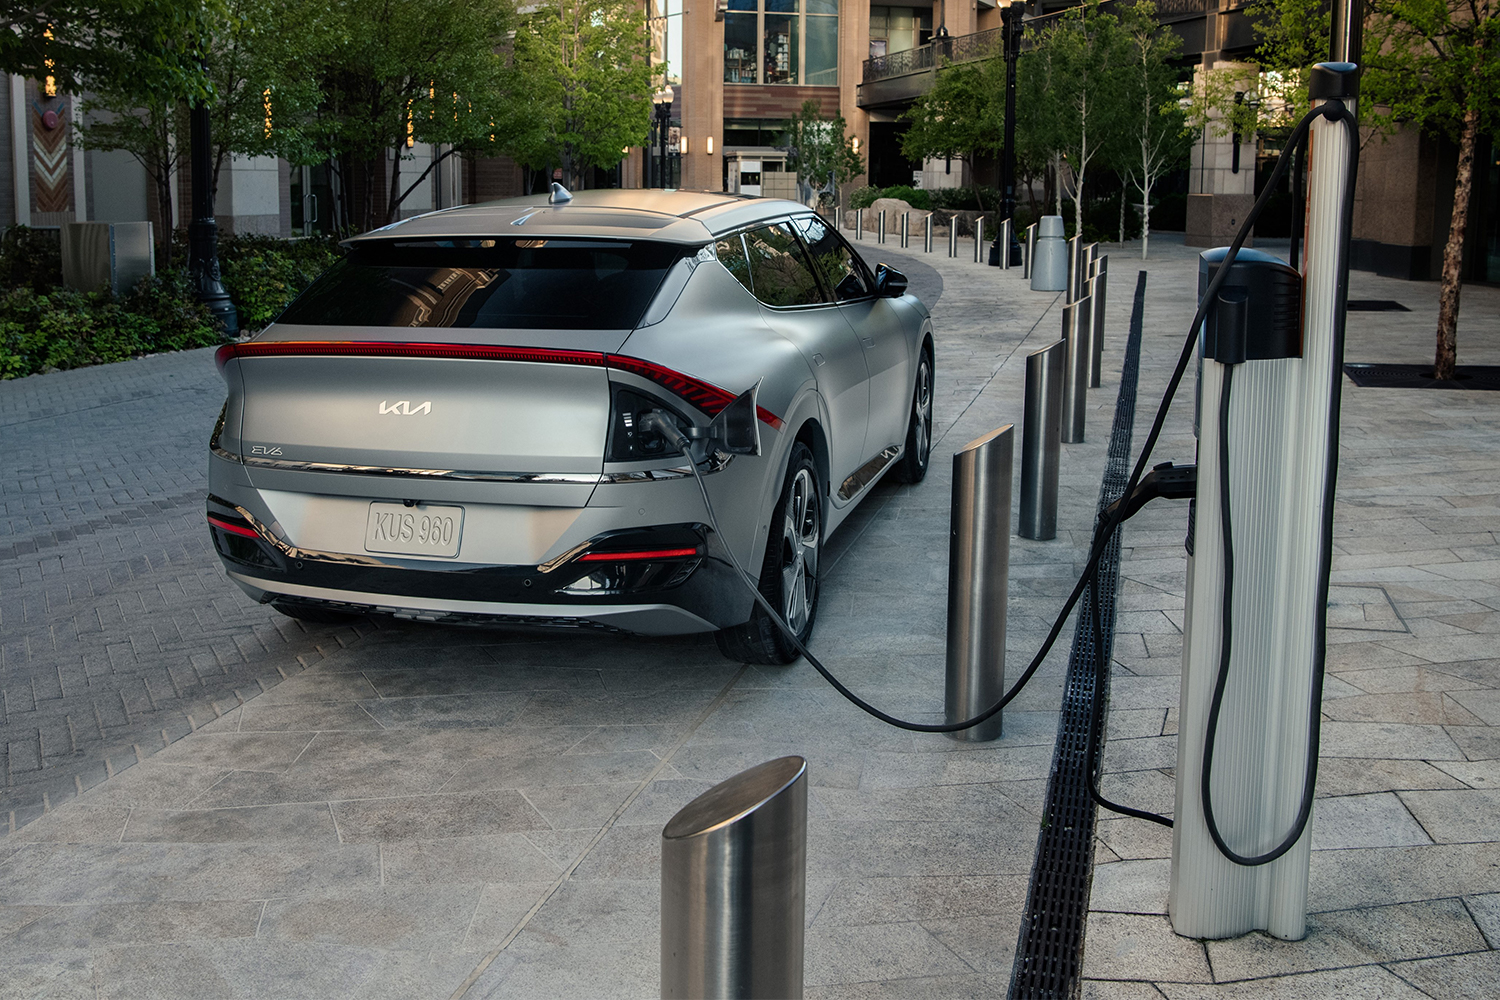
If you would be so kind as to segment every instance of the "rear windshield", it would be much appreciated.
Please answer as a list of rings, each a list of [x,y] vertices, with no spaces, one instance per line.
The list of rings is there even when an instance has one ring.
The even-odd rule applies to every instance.
[[[323,274],[281,314],[279,322],[291,324],[437,328],[630,329],[636,325],[672,263],[698,249],[660,242],[634,241],[500,238],[433,242],[393,242],[358,246]]]

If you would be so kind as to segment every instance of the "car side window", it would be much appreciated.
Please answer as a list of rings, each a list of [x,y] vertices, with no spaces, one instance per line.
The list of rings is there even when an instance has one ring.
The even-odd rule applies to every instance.
[[[869,296],[870,288],[866,276],[847,244],[827,222],[818,216],[803,216],[792,219],[806,244],[814,267],[822,278],[826,288],[832,289],[837,300],[846,301]]]
[[[722,265],[753,295],[754,291],[748,261],[741,236],[737,234],[718,240],[715,245],[715,254]]]
[[[753,290],[759,300],[770,306],[794,306],[818,304],[824,301],[817,279],[808,263],[803,248],[788,222],[780,222],[745,233],[745,242],[753,284]]]

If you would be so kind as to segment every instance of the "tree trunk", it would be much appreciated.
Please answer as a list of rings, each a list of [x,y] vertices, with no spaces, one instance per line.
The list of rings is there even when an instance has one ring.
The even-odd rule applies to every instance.
[[[385,214],[385,224],[390,224],[397,220],[399,211],[399,183],[401,158],[400,145],[393,152],[391,167],[391,174]]]
[[[171,188],[171,169],[165,166],[154,174],[157,191],[158,212],[162,227],[162,250],[161,265],[163,269],[173,268],[173,200]]]
[[[1150,174],[1148,174],[1142,184],[1141,189],[1143,199],[1142,238],[1142,260],[1146,259],[1147,255],[1150,229],[1149,224],[1150,210],[1151,210],[1149,194],[1151,186]]]
[[[1122,247],[1126,240],[1126,197],[1127,186],[1122,180],[1120,194],[1119,229],[1119,240]]]
[[[1473,181],[1473,165],[1479,121],[1478,109],[1472,106],[1465,111],[1462,124],[1450,231],[1444,254],[1441,278],[1434,372],[1434,379],[1445,380],[1454,378],[1456,359],[1456,328],[1460,304],[1461,270]]]

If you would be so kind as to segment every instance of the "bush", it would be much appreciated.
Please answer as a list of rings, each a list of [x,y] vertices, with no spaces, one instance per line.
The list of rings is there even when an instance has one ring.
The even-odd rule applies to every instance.
[[[342,251],[334,238],[314,237],[290,240],[260,235],[239,235],[221,238],[219,254],[223,281],[235,304],[241,329],[247,331],[259,329],[273,321],[288,304],[341,255]]]
[[[1000,205],[1000,195],[996,189],[981,188],[977,199],[973,189],[969,187],[932,189],[928,191],[932,208],[954,211],[997,211]]]
[[[0,236],[0,287],[11,288],[27,287],[39,293],[44,293],[62,283],[60,243],[60,234],[56,231],[35,229],[22,225],[11,225]]]
[[[1120,193],[1116,192],[1086,204],[1084,215],[1084,235],[1087,242],[1117,242],[1120,238]],[[1140,214],[1133,204],[1127,204],[1125,217],[1126,239],[1134,239],[1140,236],[1141,225]]]
[[[898,199],[904,201],[914,209],[923,210],[929,210],[931,206],[930,192],[905,185],[887,187],[880,192],[880,198]]]
[[[849,208],[856,210],[862,210],[870,207],[876,199],[881,196],[881,188],[866,186],[855,190],[849,197]]]
[[[217,344],[223,340],[220,330],[205,306],[197,300],[191,279],[186,269],[160,270],[154,277],[144,278],[120,300],[123,310],[150,320],[156,328],[144,352],[189,349]]]

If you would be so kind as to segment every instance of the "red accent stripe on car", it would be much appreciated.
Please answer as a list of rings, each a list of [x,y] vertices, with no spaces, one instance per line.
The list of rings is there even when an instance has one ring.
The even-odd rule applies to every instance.
[[[222,519],[209,514],[206,519],[213,526],[230,533],[254,539],[260,539],[259,534],[251,527]]]
[[[606,562],[639,561],[693,557],[701,554],[697,547],[685,548],[649,550],[639,550],[620,552],[595,552],[587,553],[579,557],[578,562]]]
[[[468,344],[365,341],[261,341],[221,346],[216,352],[215,359],[220,370],[234,358],[278,356],[342,356],[405,357],[566,364],[609,368],[637,375],[664,387],[711,417],[716,415],[735,399],[734,394],[714,384],[638,358],[601,352]],[[777,431],[783,428],[785,421],[763,407],[757,407],[757,417]]]

